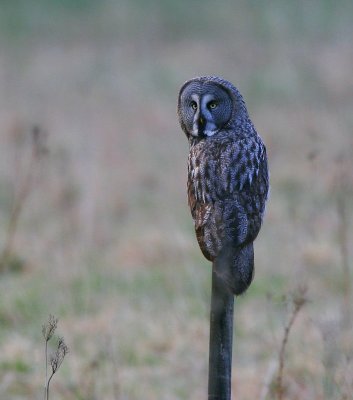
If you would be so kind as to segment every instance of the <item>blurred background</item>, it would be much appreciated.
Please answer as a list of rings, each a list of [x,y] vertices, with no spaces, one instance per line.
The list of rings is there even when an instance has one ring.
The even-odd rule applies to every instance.
[[[308,302],[299,313],[291,331],[285,359],[284,382],[286,399],[353,399],[352,277],[353,143],[353,23],[353,2],[348,0],[272,1],[120,0],[1,0],[0,5],[0,338],[0,398],[5,399],[39,399],[45,379],[44,341],[41,330],[50,313],[59,318],[58,334],[63,335],[71,351],[52,382],[52,397],[58,399],[168,399],[204,399],[207,393],[208,337],[211,265],[203,258],[196,242],[186,198],[186,166],[188,143],[177,123],[176,111],[177,93],[184,81],[198,75],[219,75],[233,82],[244,96],[252,120],[267,146],[271,172],[271,194],[264,225],[255,246],[256,277],[246,295],[236,300],[234,349],[233,391],[236,399],[274,399],[278,359],[284,328],[292,314],[293,296],[306,285]]]

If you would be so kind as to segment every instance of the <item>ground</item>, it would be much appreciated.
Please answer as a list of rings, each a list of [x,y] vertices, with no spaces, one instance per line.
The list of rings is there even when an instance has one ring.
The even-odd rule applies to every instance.
[[[60,1],[2,1],[0,17],[0,130],[0,244],[5,247],[14,206],[20,202],[9,261],[0,273],[0,397],[6,399],[36,399],[42,395],[45,376],[44,343],[41,330],[50,313],[59,318],[58,334],[64,336],[70,351],[52,382],[51,399],[206,399],[211,266],[199,251],[186,201],[186,165],[188,145],[176,118],[176,99],[181,84],[196,75],[215,74],[232,81],[244,95],[253,122],[267,145],[271,175],[271,193],[263,228],[255,244],[256,276],[247,294],[236,300],[233,366],[233,398],[246,400],[275,398],[279,351],[298,287],[306,286],[308,301],[298,314],[289,336],[284,369],[285,399],[340,400],[353,398],[352,288],[352,262],[353,136],[352,23],[352,4],[348,1],[281,2],[273,0],[260,7],[256,2],[204,1],[202,6],[190,1],[150,1],[148,11],[142,1]],[[33,154],[33,131],[39,132],[39,142]]]

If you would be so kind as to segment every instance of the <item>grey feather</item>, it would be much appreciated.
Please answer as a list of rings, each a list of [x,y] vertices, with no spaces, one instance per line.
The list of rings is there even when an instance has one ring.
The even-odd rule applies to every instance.
[[[254,260],[253,243],[261,228],[269,187],[269,178],[265,145],[255,129],[249,117],[245,103],[239,91],[230,82],[218,77],[203,76],[195,78],[185,83],[180,90],[178,102],[178,114],[181,127],[188,139],[190,148],[188,163],[188,200],[194,222],[197,239],[201,249],[206,258],[211,261],[218,275],[222,277],[231,291],[237,295],[243,293],[249,286],[253,277]]]

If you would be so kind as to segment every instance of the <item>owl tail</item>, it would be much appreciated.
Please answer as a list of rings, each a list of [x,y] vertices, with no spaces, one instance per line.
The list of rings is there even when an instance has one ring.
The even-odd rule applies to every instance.
[[[229,243],[224,246],[214,261],[213,264],[214,271],[223,282],[228,289],[235,295],[241,295],[247,290],[251,283],[254,275],[254,256],[253,243],[247,244],[241,247],[234,246],[234,244]]]

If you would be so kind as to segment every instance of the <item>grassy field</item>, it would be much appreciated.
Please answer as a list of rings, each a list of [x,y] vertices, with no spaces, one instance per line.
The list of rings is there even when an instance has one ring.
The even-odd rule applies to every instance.
[[[187,142],[178,125],[176,114],[177,93],[182,83],[195,75],[216,74],[231,80],[245,96],[251,118],[267,145],[271,172],[271,194],[264,225],[256,244],[256,278],[246,295],[236,300],[233,366],[233,390],[236,400],[275,400],[279,351],[298,287],[306,286],[308,302],[299,312],[291,331],[285,357],[284,380],[286,400],[341,400],[353,398],[352,272],[353,214],[353,92],[352,1],[319,0],[296,2],[272,0],[261,6],[257,1],[222,1],[122,0],[117,1],[1,0],[0,13],[0,250],[10,241],[8,255],[0,270],[0,399],[42,399],[45,374],[43,327],[50,313],[59,318],[58,334],[63,335],[70,351],[51,384],[51,399],[155,400],[206,399],[207,387],[208,335],[211,268],[197,247],[186,199],[186,176]]]

